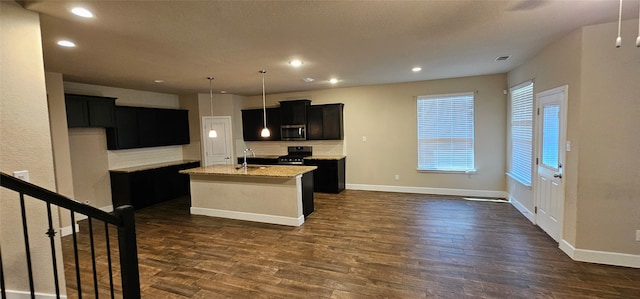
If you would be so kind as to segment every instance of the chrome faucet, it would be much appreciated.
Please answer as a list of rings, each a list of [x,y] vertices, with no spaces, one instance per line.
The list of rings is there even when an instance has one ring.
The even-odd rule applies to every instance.
[[[243,156],[244,160],[242,164],[242,166],[245,170],[247,167],[247,153],[250,151],[254,158],[256,157],[255,153],[252,149],[248,148],[247,148],[243,150]]]

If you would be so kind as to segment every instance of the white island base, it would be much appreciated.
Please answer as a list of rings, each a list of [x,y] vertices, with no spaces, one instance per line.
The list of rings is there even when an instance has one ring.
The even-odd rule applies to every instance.
[[[305,208],[302,200],[307,196],[306,204],[308,209],[309,202],[307,197],[311,197],[311,213],[313,209],[313,179],[312,172],[315,167],[311,168],[296,166],[296,173],[277,176],[266,170],[277,171],[280,175],[286,166],[268,166],[262,169],[237,170],[232,166],[209,166],[182,171],[190,175],[191,201],[191,214],[226,218],[293,226],[299,226],[303,224],[305,219]]]

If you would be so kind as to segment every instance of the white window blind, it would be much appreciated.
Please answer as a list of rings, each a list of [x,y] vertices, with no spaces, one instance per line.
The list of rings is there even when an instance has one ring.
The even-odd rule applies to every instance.
[[[529,82],[510,89],[511,101],[510,146],[510,156],[509,175],[527,186],[531,186],[532,166],[533,124],[533,82]]]
[[[418,170],[437,171],[475,171],[474,162],[474,96],[472,92],[462,94],[453,94],[417,97],[418,164]]]

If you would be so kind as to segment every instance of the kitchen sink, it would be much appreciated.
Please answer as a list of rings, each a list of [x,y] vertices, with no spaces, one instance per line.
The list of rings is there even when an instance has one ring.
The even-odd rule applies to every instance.
[[[268,168],[268,166],[258,165],[247,165],[246,168],[248,170],[260,169],[264,169]],[[240,170],[245,168],[241,165],[237,165],[235,168],[236,170]]]

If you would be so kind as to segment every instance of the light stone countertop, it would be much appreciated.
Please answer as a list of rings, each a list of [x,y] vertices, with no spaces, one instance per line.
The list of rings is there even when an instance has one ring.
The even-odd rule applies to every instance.
[[[179,171],[182,173],[193,175],[231,176],[252,177],[272,177],[277,178],[292,177],[316,170],[317,166],[297,166],[275,165],[250,165],[244,170],[241,165],[212,165],[208,166],[195,168]]]
[[[317,156],[313,155],[313,156],[303,158],[306,160],[340,160],[347,157],[344,155],[333,155],[321,156]]]
[[[108,170],[111,172],[115,172],[128,173],[147,170],[156,169],[164,167],[177,165],[195,162],[201,162],[198,160],[176,160],[178,161],[163,162],[136,166],[123,168],[113,169]]]

